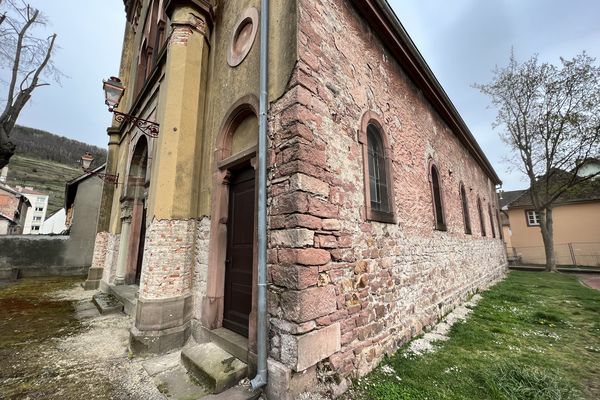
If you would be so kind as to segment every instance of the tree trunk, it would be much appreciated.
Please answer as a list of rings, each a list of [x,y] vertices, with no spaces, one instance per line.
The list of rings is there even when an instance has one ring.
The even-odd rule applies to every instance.
[[[8,164],[10,159],[15,153],[16,145],[11,142],[8,138],[7,132],[5,132],[4,128],[0,126],[0,169],[4,168]]]
[[[551,208],[547,208],[546,210],[540,212],[540,227],[544,245],[546,260],[546,272],[557,272],[556,264],[556,260],[554,251],[553,234],[553,217]]]

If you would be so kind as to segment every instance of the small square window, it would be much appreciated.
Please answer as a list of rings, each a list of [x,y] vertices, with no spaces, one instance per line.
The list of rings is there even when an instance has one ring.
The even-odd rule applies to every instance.
[[[540,220],[539,213],[536,211],[532,210],[528,210],[526,213],[527,219],[527,224],[530,226],[539,226],[540,224]]]

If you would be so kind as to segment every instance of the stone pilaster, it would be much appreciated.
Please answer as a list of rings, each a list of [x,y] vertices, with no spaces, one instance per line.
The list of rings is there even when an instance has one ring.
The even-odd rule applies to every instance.
[[[114,284],[119,285],[125,284],[127,267],[129,235],[131,224],[131,218],[132,208],[129,201],[123,201],[121,207],[121,231],[116,273]]]
[[[167,1],[165,6],[170,18],[172,30],[168,46],[165,68],[165,76],[160,88],[158,119],[161,125],[154,162],[159,168],[152,169],[151,184],[149,191],[147,217],[151,222],[147,232],[135,326],[131,331],[130,344],[134,352],[162,353],[182,346],[190,335],[193,310],[192,283],[194,279],[195,258],[194,245],[196,234],[197,200],[199,193],[201,155],[209,48],[208,43],[210,14],[202,1],[196,0]]]

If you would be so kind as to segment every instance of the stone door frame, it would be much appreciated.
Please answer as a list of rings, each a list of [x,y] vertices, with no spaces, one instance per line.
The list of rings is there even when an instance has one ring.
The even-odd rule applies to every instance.
[[[202,300],[202,312],[201,323],[203,327],[212,330],[222,327],[224,305],[225,273],[227,242],[227,225],[229,205],[229,182],[231,175],[231,170],[247,165],[252,166],[256,171],[257,165],[256,161],[257,145],[235,154],[231,154],[231,146],[236,128],[249,116],[258,117],[258,98],[253,95],[247,95],[235,102],[227,113],[218,135],[214,154],[213,181],[213,192],[211,202],[211,221],[208,257],[207,286],[206,293]],[[256,310],[257,258],[255,247],[253,256],[252,299],[252,305],[249,320],[248,351],[255,352],[256,345]],[[257,211],[255,206],[255,222]],[[254,193],[258,193],[257,186]]]

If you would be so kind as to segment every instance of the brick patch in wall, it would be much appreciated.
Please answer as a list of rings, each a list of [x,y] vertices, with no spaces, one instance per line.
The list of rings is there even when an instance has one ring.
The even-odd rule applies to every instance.
[[[104,268],[106,260],[109,232],[100,232],[96,234],[93,253],[91,268]]]
[[[193,274],[193,282],[192,282],[194,302],[194,308],[193,315],[197,320],[201,320],[201,302],[203,297],[206,293],[208,266],[208,252],[210,236],[210,217],[202,217],[197,224],[195,250],[195,264]]]
[[[140,289],[140,297],[146,299],[160,299],[180,296],[188,294],[192,288],[193,272],[195,263],[194,244],[197,233],[197,220],[158,220],[154,219],[147,229],[146,234]]]
[[[106,250],[106,256],[104,262],[104,269],[103,274],[102,281],[107,284],[112,284],[114,281],[116,273],[116,266],[119,252],[120,234],[114,234],[108,233],[107,237]]]

